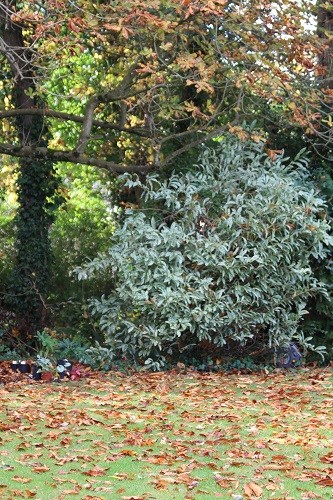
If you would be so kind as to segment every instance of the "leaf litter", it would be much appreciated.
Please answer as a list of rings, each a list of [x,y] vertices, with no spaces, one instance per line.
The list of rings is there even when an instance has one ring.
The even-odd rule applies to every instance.
[[[103,499],[203,499],[226,498],[289,500],[332,499],[333,473],[332,368],[256,374],[200,374],[194,371],[153,373],[142,372],[125,375],[115,372],[97,373],[81,368],[85,375],[80,381],[57,383],[34,382],[25,376],[10,373],[8,366],[4,362],[0,366],[0,465],[1,473],[0,496],[5,500],[14,498],[57,499],[75,498],[84,500]]]

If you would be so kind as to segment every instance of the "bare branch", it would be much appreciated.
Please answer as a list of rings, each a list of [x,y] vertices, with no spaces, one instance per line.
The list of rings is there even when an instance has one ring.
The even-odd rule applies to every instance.
[[[123,100],[131,96],[129,90],[131,87],[136,76],[135,70],[137,67],[138,63],[137,61],[131,65],[128,71],[116,88],[110,91],[100,94],[94,96],[88,101],[83,122],[81,133],[74,151],[79,154],[83,153],[90,136],[93,123],[93,115],[97,106],[101,103]]]
[[[155,154],[155,164],[135,165],[126,165],[90,156],[74,151],[69,151],[57,150],[45,147],[37,147],[32,145],[24,146],[0,143],[0,154],[10,155],[9,156],[40,159],[48,159],[55,162],[68,162],[76,164],[88,165],[104,169],[115,174],[122,174],[127,172],[132,173],[139,173],[146,174],[154,170],[158,169],[162,170],[170,164],[175,159],[182,154],[224,132],[230,124],[220,127],[208,133],[201,131],[196,132],[203,135],[168,155],[163,162],[158,163],[158,153]]]
[[[182,154],[188,151],[193,148],[198,146],[217,136],[223,132],[227,129],[227,125],[218,128],[209,133],[206,134],[180,148],[173,152],[165,158],[165,160],[158,166],[162,169],[166,167],[169,163]],[[196,132],[200,134],[200,131]],[[204,134],[204,132],[201,133]]]
[[[95,96],[89,100],[86,107],[85,113],[82,124],[83,123],[81,131],[75,150],[76,153],[79,154],[83,153],[87,143],[91,134],[91,130],[93,125],[93,115],[96,108],[100,102],[96,96]]]
[[[4,40],[0,36],[0,52],[4,54],[8,60],[8,61],[13,69],[13,73],[15,76],[15,78],[22,78],[24,77],[19,64],[17,62],[17,56],[16,52],[12,53],[13,52],[12,48],[7,45]]]
[[[84,123],[85,116],[74,115],[69,113],[56,111],[48,109],[32,108],[25,108],[23,109],[15,109],[3,111],[0,111],[0,119],[5,118],[27,115],[42,115],[42,116],[80,123]],[[140,128],[135,128],[123,127],[119,125],[110,123],[106,121],[98,120],[93,120],[92,125],[105,130],[115,130],[145,137],[148,137],[150,133],[148,129]]]
[[[141,173],[146,173],[154,168],[150,165],[123,165],[107,160],[99,159],[82,154],[78,154],[72,151],[64,151],[51,149],[46,147],[22,146],[0,143],[0,154],[24,158],[47,159],[56,162],[62,161],[77,164],[88,165],[104,169],[115,174],[122,174],[126,172]]]

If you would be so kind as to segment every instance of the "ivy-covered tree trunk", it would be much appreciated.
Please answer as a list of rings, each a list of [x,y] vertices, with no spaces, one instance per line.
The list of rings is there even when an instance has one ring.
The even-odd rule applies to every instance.
[[[10,287],[10,305],[16,313],[21,333],[26,336],[32,334],[42,326],[45,320],[47,290],[50,273],[50,252],[49,229],[52,219],[52,200],[56,187],[55,178],[52,161],[30,158],[20,158],[17,186],[19,208],[17,212],[16,221],[17,234],[16,243],[17,259],[15,265]],[[0,18],[2,39],[6,48],[6,55],[13,77],[12,101],[15,109],[36,108],[42,105],[36,97],[36,75],[34,69],[34,56],[25,44],[22,26],[10,16],[3,13]],[[16,122],[18,143],[24,146],[45,146],[45,137],[46,133],[43,116],[20,115]],[[16,1],[6,0],[6,12],[15,12]]]
[[[20,164],[20,170],[18,180],[18,195],[19,207],[16,218],[17,232],[16,248],[17,252],[17,259],[12,279],[12,303],[17,314],[20,328],[24,333],[31,333],[39,329],[45,321],[46,307],[45,303],[47,294],[50,272],[50,257],[51,253],[48,228],[51,222],[51,214],[47,212],[48,194],[52,189],[48,181],[52,175],[52,165],[48,162],[35,161],[30,159],[21,159]]]

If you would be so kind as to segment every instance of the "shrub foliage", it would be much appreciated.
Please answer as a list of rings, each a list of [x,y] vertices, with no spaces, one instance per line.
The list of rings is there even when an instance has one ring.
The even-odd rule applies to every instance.
[[[299,334],[308,298],[326,293],[325,286],[313,275],[312,262],[325,259],[332,242],[325,203],[317,194],[308,176],[306,156],[301,152],[293,161],[279,156],[273,159],[265,154],[263,144],[242,142],[227,136],[213,149],[204,150],[198,164],[185,174],[173,174],[167,180],[151,174],[143,184],[138,178],[127,177],[127,186],[139,186],[142,190],[142,207],[136,210],[128,210],[122,224],[115,233],[113,243],[107,255],[100,256],[77,271],[80,280],[100,272],[109,274],[114,286],[111,295],[91,300],[91,308],[105,336],[105,347],[96,346],[101,356],[114,358],[123,355],[159,370],[170,357],[178,358],[179,353],[208,342],[222,348],[229,340],[242,344],[256,337],[264,338],[268,346],[282,345]]]

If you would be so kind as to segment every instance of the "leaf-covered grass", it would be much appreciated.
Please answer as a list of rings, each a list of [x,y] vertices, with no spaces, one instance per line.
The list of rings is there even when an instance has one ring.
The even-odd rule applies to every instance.
[[[332,369],[255,375],[198,374],[190,372],[183,374],[172,372],[126,376],[112,372],[71,382],[45,384],[24,380],[0,385],[0,495],[3,500],[15,498],[56,499],[161,499],[165,500],[231,498],[296,499],[332,499],[333,474]]]

